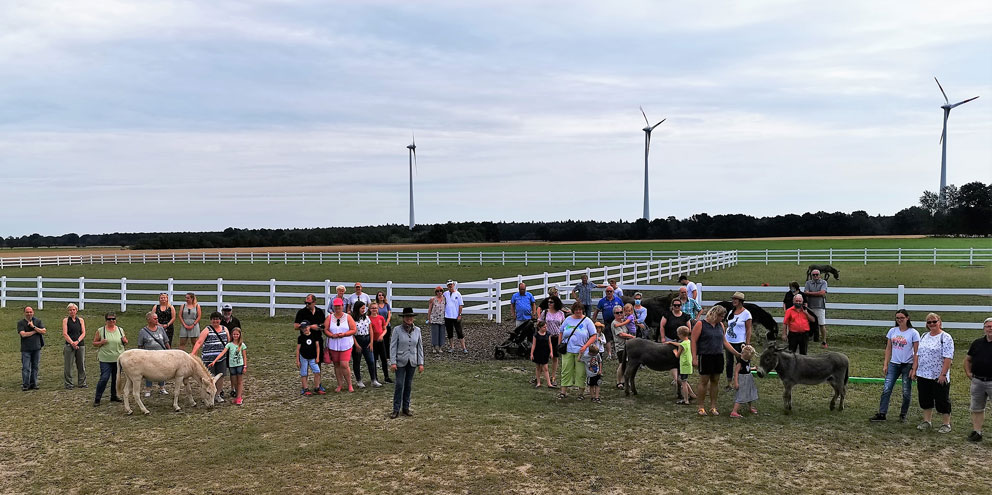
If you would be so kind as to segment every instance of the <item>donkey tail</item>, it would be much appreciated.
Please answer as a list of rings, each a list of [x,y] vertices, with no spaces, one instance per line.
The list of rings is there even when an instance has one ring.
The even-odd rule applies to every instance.
[[[118,370],[117,371],[118,375],[117,380],[117,394],[119,397],[122,396],[124,389],[124,382],[127,378],[127,375],[124,373],[122,364],[118,359],[117,366]]]

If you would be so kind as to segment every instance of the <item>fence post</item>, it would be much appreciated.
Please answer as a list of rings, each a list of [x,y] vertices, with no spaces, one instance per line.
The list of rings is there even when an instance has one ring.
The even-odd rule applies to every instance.
[[[904,299],[905,301],[905,286],[901,284],[897,288],[897,307],[901,308],[905,306]]]
[[[276,310],[276,279],[270,279],[269,304],[270,313],[270,317],[274,317]]]
[[[601,252],[599,251],[597,251],[597,265],[600,265],[601,263]]]
[[[416,262],[419,267],[420,264],[420,253],[418,250],[416,253]]]
[[[549,249],[548,254],[548,265],[551,266],[552,266],[552,253]]]
[[[398,266],[400,263],[400,255],[399,251],[394,252],[396,264]]]
[[[528,264],[528,251],[525,250],[524,253],[524,263],[526,267]]]
[[[223,279],[218,277],[217,282],[217,294],[216,299],[217,311],[221,311],[221,308],[223,304]]]
[[[572,253],[572,265],[575,266],[576,264],[576,251],[573,250]]]
[[[797,248],[797,265],[798,267],[801,263],[801,250]]]
[[[502,282],[494,279],[495,289],[494,302],[495,306],[496,316],[496,323],[502,323],[501,295],[502,289]]]
[[[126,277],[122,277],[120,285],[121,301],[121,312],[126,312],[127,304],[127,281]]]
[[[43,281],[42,276],[37,276],[37,310],[44,310],[43,291]]]
[[[766,248],[765,251],[765,264],[768,265],[769,263],[769,249]]]
[[[933,264],[936,265],[937,261],[937,250],[936,246],[933,250]]]
[[[623,250],[623,264],[627,264],[628,260],[627,255],[627,249]],[[622,269],[621,272],[622,274]]]
[[[284,260],[284,264],[288,264],[288,252],[284,252],[283,255]]]
[[[330,307],[331,299],[331,284],[329,279],[325,279],[324,284],[324,303],[323,307],[325,308]]]
[[[701,307],[703,303],[702,296],[703,288],[703,284],[700,282],[696,282],[697,290],[697,303],[698,301]]]
[[[831,264],[833,263],[833,248],[831,247],[829,248],[828,263]]]
[[[548,273],[546,270],[543,274],[543,281],[544,297],[548,297]]]
[[[379,253],[377,250],[375,253],[375,262],[378,266],[379,262]]]
[[[571,276],[570,269],[566,269],[565,272],[565,284],[566,288],[571,286]],[[561,297],[561,295],[558,296]]]
[[[973,259],[974,257],[974,247],[972,247],[970,248],[969,257],[969,265],[973,265],[974,263]]]
[[[437,250],[435,253],[436,262],[436,266],[439,266],[440,262],[439,256],[439,252]]]
[[[505,267],[505,251],[502,251],[501,254],[501,262]]]
[[[391,305],[392,303],[393,291],[393,283],[391,280],[386,282],[386,289],[385,293],[386,301],[389,301]],[[329,291],[329,287],[328,285],[328,289]]]
[[[496,307],[493,303],[494,282],[492,277],[489,277],[487,281],[488,281],[487,290],[487,319],[491,321],[495,320],[496,315],[494,309]]]
[[[868,263],[868,247],[864,248],[864,265],[867,265]]]
[[[482,266],[483,266],[483,251],[480,250],[479,253],[479,265]]]
[[[78,309],[81,310],[85,310],[85,277],[79,277],[79,284],[78,282],[79,291],[78,298],[79,296]]]
[[[4,276],[0,276],[0,308],[5,308],[7,300],[7,278],[4,274]]]
[[[902,248],[900,247],[898,248],[897,257],[897,264],[901,265],[902,253]]]
[[[608,278],[609,280],[608,273],[608,267],[604,265],[603,268],[603,284],[608,284]]]

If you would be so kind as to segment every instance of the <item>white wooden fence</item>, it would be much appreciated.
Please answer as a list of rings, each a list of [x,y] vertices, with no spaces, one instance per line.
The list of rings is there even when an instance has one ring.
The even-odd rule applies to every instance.
[[[202,280],[89,279],[84,277],[74,278],[21,278],[0,276],[0,307],[6,307],[11,302],[33,304],[39,309],[44,309],[46,303],[76,303],[82,311],[89,304],[105,304],[119,307],[123,313],[130,306],[138,306],[142,312],[157,302],[159,294],[166,293],[173,302],[187,292],[194,292],[202,305],[220,307],[226,302],[244,308],[265,308],[273,317],[279,309],[299,309],[305,296],[311,292],[324,300],[322,306],[326,307],[339,283],[351,288],[354,282],[322,281],[253,281],[216,279]],[[532,289],[546,294],[548,286],[561,284],[570,285],[576,283],[584,272],[593,281],[605,282],[610,278],[641,282],[671,278],[683,273],[689,274],[725,268],[736,264],[736,252],[728,251],[704,255],[575,271],[570,271],[459,283],[458,288],[465,302],[463,314],[475,314],[501,321],[501,309],[510,303],[502,297],[516,291],[518,281],[532,282]],[[372,294],[382,289],[395,310],[411,305],[417,313],[425,313],[427,304],[437,283],[387,283],[363,282],[363,288]],[[512,288],[504,289],[506,283],[512,283]]]
[[[645,250],[641,251],[487,251],[465,252],[455,251],[319,252],[174,252],[159,253],[127,252],[109,254],[14,257],[0,258],[0,268],[97,264],[199,263],[336,264],[394,264],[409,263],[433,265],[449,264],[468,265],[495,265],[518,264],[581,266],[585,265],[624,264],[712,254],[719,251],[669,250]],[[829,249],[793,249],[737,250],[739,263],[829,263],[932,263],[964,263],[971,264],[992,262],[992,248],[933,248]]]
[[[909,311],[920,331],[923,332],[923,316],[930,311],[940,314],[943,322],[943,329],[982,329],[984,317],[992,316],[992,288],[908,288],[902,285],[892,288],[866,288],[832,287],[828,291],[827,314],[827,325],[891,327],[894,325],[894,312],[901,308]],[[748,296],[748,302],[764,308],[782,308],[782,298],[788,287],[752,286],[707,286],[707,292],[730,293],[741,290]],[[979,296],[986,299],[986,304],[944,304],[938,303],[916,304],[906,304],[906,295],[947,296]],[[830,302],[830,296],[839,294],[878,295],[892,296],[892,301],[885,303],[862,303]],[[880,319],[861,319],[839,318],[835,315],[851,311],[866,311],[879,312]],[[677,290],[678,286],[629,284],[622,287],[626,290],[655,291]],[[964,321],[954,313],[977,313],[986,315],[969,321]],[[766,294],[774,294],[772,301],[756,300]],[[720,301],[703,299],[703,306],[710,306]],[[781,323],[782,317],[775,317]]]

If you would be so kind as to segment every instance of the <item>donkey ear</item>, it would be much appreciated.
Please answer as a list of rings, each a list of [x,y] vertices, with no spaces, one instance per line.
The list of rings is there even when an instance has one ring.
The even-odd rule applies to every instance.
[[[222,374],[218,374],[214,376],[212,380],[215,385],[219,379],[224,375]]]

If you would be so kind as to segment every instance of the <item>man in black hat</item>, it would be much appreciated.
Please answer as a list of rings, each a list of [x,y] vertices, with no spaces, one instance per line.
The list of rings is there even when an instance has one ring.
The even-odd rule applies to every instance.
[[[424,351],[421,330],[413,324],[415,314],[412,308],[406,307],[401,314],[402,324],[394,328],[391,337],[389,364],[395,375],[395,382],[393,402],[393,408],[390,418],[395,420],[401,412],[406,416],[412,416],[410,409],[410,400],[415,367],[421,374],[424,369]]]

